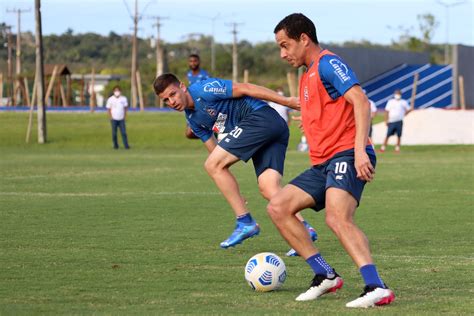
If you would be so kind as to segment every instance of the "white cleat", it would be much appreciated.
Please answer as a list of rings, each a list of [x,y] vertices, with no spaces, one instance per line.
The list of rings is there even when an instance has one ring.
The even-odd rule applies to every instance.
[[[362,293],[360,297],[346,304],[346,307],[353,308],[365,308],[377,306],[385,305],[389,304],[395,300],[395,296],[392,290],[386,288],[366,286],[364,289],[364,293]]]
[[[323,295],[328,293],[335,292],[343,286],[343,281],[341,277],[336,273],[331,279],[323,275],[315,275],[312,281],[310,288],[306,292],[299,295],[296,299],[296,301],[305,301],[314,300]]]

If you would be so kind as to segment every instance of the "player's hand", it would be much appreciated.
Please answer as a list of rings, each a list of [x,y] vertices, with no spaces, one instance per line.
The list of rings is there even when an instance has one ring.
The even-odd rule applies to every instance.
[[[299,98],[295,97],[287,97],[287,105],[288,107],[296,110],[300,110],[301,109],[300,102]]]
[[[366,152],[364,151],[362,152],[356,152],[355,155],[355,166],[357,173],[357,178],[358,178],[365,181],[370,182],[374,179],[375,171],[375,170]]]

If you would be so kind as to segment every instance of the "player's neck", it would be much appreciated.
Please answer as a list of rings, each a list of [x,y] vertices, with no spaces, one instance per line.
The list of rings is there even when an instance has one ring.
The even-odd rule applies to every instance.
[[[200,68],[196,68],[198,69],[192,70],[193,75],[195,75],[199,74],[200,70]]]
[[[318,44],[310,44],[304,63],[307,68],[308,68],[317,60],[322,49]]]
[[[186,109],[193,110],[195,109],[194,101],[189,92],[187,92],[186,95],[187,102],[187,106]]]

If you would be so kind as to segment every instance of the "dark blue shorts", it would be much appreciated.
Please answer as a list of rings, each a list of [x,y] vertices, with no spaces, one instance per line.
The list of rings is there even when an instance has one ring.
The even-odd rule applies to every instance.
[[[284,164],[289,136],[289,132],[287,124],[275,110],[268,105],[251,113],[247,116],[224,138],[220,141],[218,145],[228,152],[236,156],[240,159],[246,162],[251,158],[253,162],[257,177],[268,168],[276,170],[283,176]]]
[[[394,122],[388,123],[387,136],[388,137],[389,137],[396,134],[399,137],[401,137],[403,128],[403,121],[396,121],[398,122]]]
[[[354,150],[349,150],[337,154],[332,158],[322,164],[313,166],[312,168],[308,169],[291,181],[290,184],[294,185],[301,189],[312,196],[316,203],[313,209],[317,211],[322,210],[325,206],[326,190],[332,187],[341,189],[350,193],[357,201],[358,205],[366,182],[357,178],[357,173],[354,164]],[[367,150],[371,163],[375,168],[376,162],[376,157],[372,147],[368,145]]]

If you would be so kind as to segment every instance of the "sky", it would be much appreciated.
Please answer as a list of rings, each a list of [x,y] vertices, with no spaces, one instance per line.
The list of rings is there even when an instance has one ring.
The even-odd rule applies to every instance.
[[[156,36],[155,17],[162,16],[161,37],[165,42],[181,42],[188,38],[189,34],[194,33],[209,35],[213,33],[213,17],[214,19],[214,35],[217,42],[226,43],[232,42],[231,23],[237,23],[238,40],[246,40],[253,43],[274,41],[273,30],[275,25],[288,14],[300,12],[309,17],[316,25],[318,37],[321,42],[342,43],[346,41],[368,40],[374,43],[389,44],[403,33],[399,28],[410,29],[413,35],[419,36],[417,15],[431,13],[439,23],[434,35],[433,42],[469,45],[474,47],[474,0],[317,0],[148,0],[137,0],[141,19],[139,23],[139,37],[146,38]],[[130,13],[134,10],[134,0],[42,0],[43,35],[61,34],[70,28],[76,33],[92,32],[107,35],[111,31],[120,34],[131,34],[133,23]],[[17,32],[17,14],[6,12],[13,9],[31,10],[22,14],[21,31],[34,31],[34,0],[0,0],[0,21],[13,26],[13,33]],[[438,2],[449,4],[463,2],[448,9]]]

